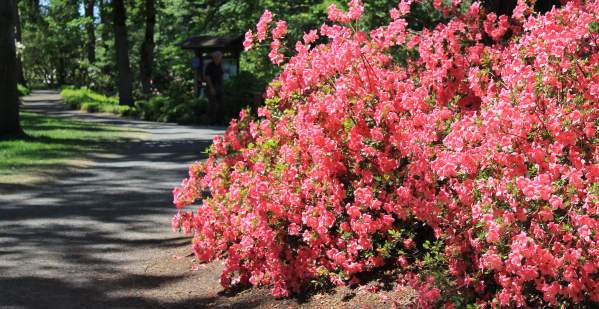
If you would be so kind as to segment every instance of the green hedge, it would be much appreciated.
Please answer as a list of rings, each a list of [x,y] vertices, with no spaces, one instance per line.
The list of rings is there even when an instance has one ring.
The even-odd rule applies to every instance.
[[[103,95],[86,88],[64,88],[61,92],[64,103],[72,108],[92,113],[97,112],[101,112],[112,113],[118,115],[136,117],[144,120],[164,122],[174,122],[182,124],[205,124],[209,122],[206,114],[208,109],[208,103],[206,98],[185,98],[175,99],[165,96],[155,96],[148,99],[136,101],[133,107],[119,105],[118,98]]]
[[[77,109],[89,112],[104,112],[116,114],[121,114],[117,97],[109,97],[95,92],[86,88],[74,89],[76,88],[64,88],[60,93],[65,103],[74,109]]]
[[[206,124],[210,120],[207,118],[208,104],[207,100],[204,98],[173,99],[165,96],[154,96],[147,100],[140,100],[135,103],[135,112],[139,118],[145,120],[165,122],[174,122],[182,124]]]

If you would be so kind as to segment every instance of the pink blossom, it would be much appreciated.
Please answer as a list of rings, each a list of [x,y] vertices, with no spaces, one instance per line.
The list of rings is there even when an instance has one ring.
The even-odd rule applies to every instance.
[[[280,39],[285,36],[285,35],[287,32],[287,25],[285,21],[284,20],[280,20],[276,23],[276,27],[272,30],[272,35],[274,40],[276,40]]]
[[[253,34],[251,30],[248,30],[245,34],[245,38],[243,44],[245,52],[246,51],[250,49],[252,49],[251,48],[253,44],[253,38],[254,40]]]
[[[599,245],[596,232],[599,226],[596,184],[599,177],[599,149],[596,145],[599,83],[595,77],[599,58],[598,35],[590,30],[599,13],[598,1],[565,1],[561,8],[537,15],[521,0],[511,17],[488,14],[477,0],[464,10],[468,3],[456,0],[432,2],[447,18],[436,27],[412,32],[402,16],[409,13],[410,1],[401,1],[388,23],[376,29],[354,29],[364,10],[360,1],[352,1],[347,12],[331,5],[328,12],[332,21],[306,33],[293,50],[283,45],[284,23],[278,22],[272,31],[269,58],[280,67],[280,73],[269,85],[256,115],[244,110],[221,137],[214,138],[207,160],[190,166],[188,177],[173,192],[173,202],[178,210],[171,227],[192,233],[192,247],[199,261],[225,260],[221,283],[227,287],[235,282],[271,286],[278,297],[300,292],[300,287],[317,277],[339,285],[355,282],[356,274],[395,262],[402,267],[397,272],[398,287],[412,287],[419,295],[416,306],[427,308],[452,306],[450,293],[465,295],[482,307],[555,306],[560,302],[593,304],[599,301]],[[432,246],[440,245],[443,281],[423,275]],[[259,42],[266,40],[273,14],[266,12],[255,29]],[[419,56],[396,59],[395,47],[412,49]],[[248,32],[245,47],[253,45],[254,33]],[[320,44],[311,46],[321,36]]]
[[[273,18],[272,14],[269,10],[265,10],[259,21],[257,25],[257,36],[258,42],[263,42],[266,38],[268,25],[272,22]]]

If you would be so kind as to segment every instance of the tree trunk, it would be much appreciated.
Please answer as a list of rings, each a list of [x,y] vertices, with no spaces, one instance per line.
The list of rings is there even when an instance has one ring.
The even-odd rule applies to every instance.
[[[95,0],[86,0],[85,15],[87,18],[92,20],[86,25],[87,39],[88,39],[87,44],[87,57],[90,64],[94,64],[96,60],[95,47],[96,36],[95,35],[95,23],[94,10]]]
[[[40,22],[42,18],[41,19],[40,5],[39,0],[25,0],[28,15],[25,17],[27,21],[36,24]]]
[[[151,84],[153,67],[154,51],[155,44],[154,39],[154,35],[156,19],[155,4],[155,0],[145,0],[145,34],[143,43],[141,44],[140,53],[140,76],[142,87],[142,91],[147,94],[151,92]]]
[[[19,11],[18,6],[18,1],[15,1],[14,9],[15,19],[16,37],[16,41],[21,42],[22,42],[22,37],[21,20]],[[17,82],[25,86],[27,85],[24,75],[21,57],[20,55],[17,55]]]
[[[115,42],[115,46],[117,57],[118,75],[118,81],[119,99],[120,105],[125,105],[132,106],[133,104],[132,89],[132,77],[129,59],[129,50],[127,34],[126,19],[126,12],[123,0],[113,0],[112,4],[114,24]]]
[[[0,99],[0,136],[19,136],[24,134],[20,126],[19,115],[19,101],[17,91],[17,68],[15,44],[15,16],[14,12],[15,0],[2,0],[0,3]]]
[[[110,40],[111,29],[109,28],[112,24],[110,20],[110,6],[106,2],[106,0],[96,0],[98,4],[98,7],[100,19],[100,39],[99,41],[100,45],[104,51],[104,54],[107,54],[110,49],[108,43]],[[112,76],[113,69],[112,69],[110,64],[105,64],[101,66],[101,70],[103,74],[110,75]]]
[[[59,87],[65,85],[66,77],[65,60],[63,56],[60,56],[58,60],[57,73],[57,82]]]

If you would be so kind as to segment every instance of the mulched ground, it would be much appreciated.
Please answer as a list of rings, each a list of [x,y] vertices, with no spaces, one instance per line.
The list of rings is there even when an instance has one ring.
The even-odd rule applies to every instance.
[[[144,270],[146,275],[158,277],[180,277],[180,280],[173,281],[154,289],[143,290],[143,298],[159,300],[165,306],[197,305],[209,308],[366,308],[390,308],[395,300],[399,297],[398,293],[392,291],[370,292],[363,287],[359,288],[340,287],[327,291],[318,292],[308,295],[299,295],[286,299],[277,299],[270,295],[269,289],[252,287],[238,288],[228,291],[224,290],[218,283],[223,264],[219,260],[208,264],[198,264],[193,255],[189,245],[185,245],[171,250],[149,262]]]

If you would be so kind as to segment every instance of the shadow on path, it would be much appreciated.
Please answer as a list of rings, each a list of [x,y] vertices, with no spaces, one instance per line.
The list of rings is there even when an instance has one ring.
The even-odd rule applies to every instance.
[[[150,260],[170,248],[179,247],[190,240],[170,231],[170,219],[176,210],[172,206],[170,190],[187,175],[187,165],[202,158],[202,152],[210,143],[214,135],[223,133],[222,128],[183,126],[163,124],[69,111],[61,104],[55,92],[36,92],[25,100],[25,110],[52,116],[120,125],[147,133],[147,138],[125,142],[105,143],[101,152],[85,155],[95,162],[91,167],[67,172],[65,176],[51,182],[37,185],[15,185],[8,193],[0,186],[0,307],[35,308],[93,308],[204,307],[216,300],[212,296],[198,295],[179,301],[177,297],[169,298],[167,290],[163,299],[148,299],[142,293],[144,289],[153,289],[184,279],[186,275],[160,276],[146,274],[144,270]],[[259,306],[257,301],[229,305],[245,308]]]

